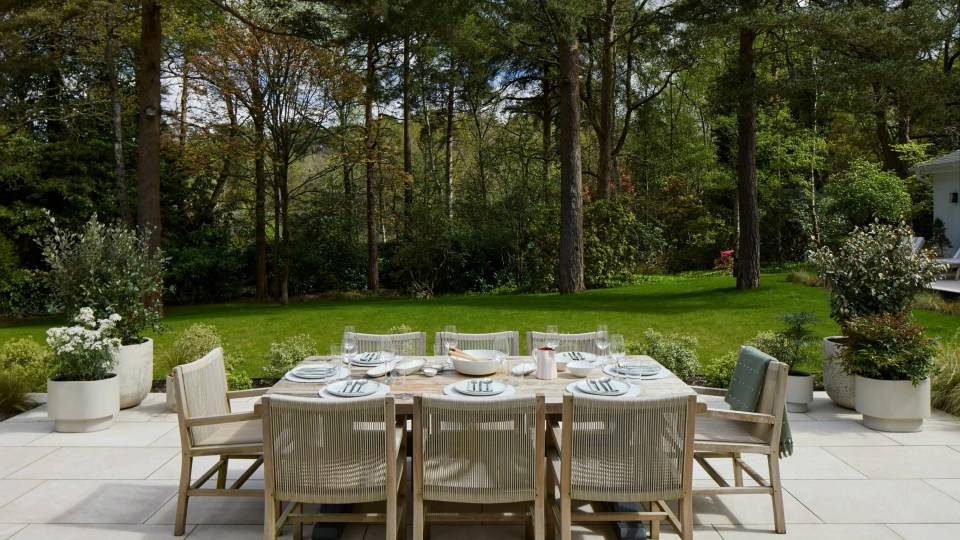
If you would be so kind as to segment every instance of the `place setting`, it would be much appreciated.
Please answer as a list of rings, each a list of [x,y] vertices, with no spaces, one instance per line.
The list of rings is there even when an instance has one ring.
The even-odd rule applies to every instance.
[[[603,372],[609,376],[629,379],[646,380],[661,379],[671,376],[671,372],[654,362],[632,361],[625,361],[621,360],[614,364],[609,364],[603,367]]]
[[[506,396],[513,395],[517,392],[514,387],[506,384],[496,379],[485,378],[481,379],[469,379],[446,385],[442,391],[445,395],[471,399],[481,399],[498,396]]]
[[[297,366],[285,374],[284,378],[292,382],[307,383],[321,383],[328,380],[336,380],[349,376],[349,370],[345,367],[329,362],[319,362],[317,363],[309,363]],[[312,360],[308,356],[307,361]]]
[[[365,397],[372,397],[385,395],[390,392],[390,386],[368,379],[344,379],[328,385],[319,391],[319,396],[324,398],[335,399],[351,399]]]
[[[598,378],[588,378],[571,383],[566,388],[567,392],[574,394],[583,394],[604,397],[613,397],[624,398],[635,397],[640,394],[640,388],[629,383],[620,381],[610,377],[602,377]]]

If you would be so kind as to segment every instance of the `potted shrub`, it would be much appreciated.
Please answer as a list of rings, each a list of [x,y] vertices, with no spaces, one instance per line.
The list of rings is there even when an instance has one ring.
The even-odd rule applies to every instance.
[[[917,325],[910,315],[903,313],[883,313],[855,317],[844,324],[845,343],[839,354],[843,370],[856,377],[856,409],[863,414],[863,425],[880,431],[911,432],[922,430],[923,419],[930,415],[930,377],[934,369],[934,358],[937,353],[936,341],[923,335],[923,328]]]
[[[909,308],[915,295],[923,290],[943,272],[943,266],[930,259],[926,252],[913,252],[909,243],[912,232],[905,224],[895,226],[875,223],[866,227],[856,228],[836,251],[826,247],[810,252],[810,257],[818,266],[820,281],[828,287],[831,316],[841,327],[854,317],[888,313],[905,313]],[[856,408],[855,377],[842,371],[836,353],[844,341],[844,336],[830,336],[823,340],[823,383],[828,396],[837,404],[849,408]]]
[[[151,254],[146,237],[118,224],[109,226],[98,222],[95,214],[78,233],[60,230],[51,217],[52,235],[42,243],[44,256],[51,268],[49,275],[53,296],[50,311],[76,313],[81,307],[89,306],[99,313],[120,315],[115,331],[122,345],[116,352],[114,370],[119,377],[121,409],[136,406],[149,393],[153,376],[153,342],[142,335],[147,328],[159,331],[164,262],[159,249]]]
[[[777,332],[761,332],[754,338],[752,345],[788,365],[789,369],[786,396],[786,407],[789,412],[806,412],[813,399],[814,378],[811,373],[801,370],[800,366],[811,367],[817,363],[817,358],[812,349],[814,342],[813,332],[810,326],[818,320],[811,311],[780,313],[779,318],[784,324],[784,328]]]
[[[53,350],[56,361],[54,375],[47,381],[48,397],[48,415],[54,422],[54,430],[61,432],[86,432],[107,429],[112,425],[114,414],[119,411],[119,376],[109,371],[114,363],[113,353],[120,346],[120,339],[113,336],[121,317],[115,313],[104,319],[96,319],[91,308],[85,307],[80,309],[74,320],[76,325],[69,327],[50,328],[47,332],[47,342]]]

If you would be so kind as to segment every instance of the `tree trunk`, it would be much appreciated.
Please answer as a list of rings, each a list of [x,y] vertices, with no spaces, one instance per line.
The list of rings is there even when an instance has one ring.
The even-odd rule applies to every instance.
[[[406,36],[403,43],[403,64],[402,68],[403,88],[403,170],[406,174],[404,180],[404,204],[405,230],[410,221],[413,201],[412,151],[412,138],[410,88],[411,84],[410,63],[411,58],[410,51],[410,37]]]
[[[760,287],[759,225],[757,203],[756,164],[755,160],[757,115],[756,94],[756,54],[754,46],[757,35],[755,28],[743,27],[740,31],[738,65],[738,77],[740,89],[738,99],[738,173],[737,192],[740,221],[740,232],[736,255],[736,289],[750,289]]]
[[[375,214],[375,202],[374,183],[376,152],[376,141],[373,131],[373,114],[374,86],[376,82],[376,43],[370,38],[367,43],[366,60],[366,85],[364,103],[364,125],[366,154],[365,158],[366,166],[366,217],[368,250],[367,273],[367,288],[374,291],[379,289],[378,262],[378,243]]]
[[[289,163],[286,161],[280,164],[279,171],[279,186],[280,204],[277,210],[280,214],[281,244],[281,248],[279,252],[282,256],[277,257],[280,261],[280,292],[279,296],[281,305],[287,305],[289,301],[290,246],[289,213]]]
[[[105,55],[106,73],[109,82],[111,106],[111,120],[113,135],[113,149],[116,177],[118,203],[121,221],[127,227],[131,226],[131,218],[127,198],[127,189],[123,148],[122,114],[119,93],[119,88],[114,57],[114,32],[115,28],[112,21],[112,16],[108,15],[107,22],[108,26]]]
[[[599,115],[599,158],[597,199],[602,200],[610,200],[610,188],[614,180],[613,161],[613,112],[614,90],[614,61],[615,15],[614,8],[617,0],[606,0],[603,25]]]
[[[579,54],[579,45],[576,37],[558,39],[559,52],[560,128],[560,165],[561,173],[559,287],[560,293],[578,293],[585,290],[583,269],[584,259],[580,129]]]
[[[551,102],[552,88],[549,77],[549,65],[544,63],[542,70],[542,92],[541,115],[542,144],[543,158],[543,177],[545,182],[549,182],[551,165],[552,149],[552,106]]]
[[[251,85],[251,114],[254,127],[254,137],[255,147],[254,151],[255,193],[255,240],[256,262],[256,293],[257,299],[262,301],[268,298],[266,248],[267,243],[266,232],[266,195],[267,183],[265,165],[265,146],[266,142],[263,92],[258,85]]]
[[[138,118],[138,201],[137,222],[142,234],[147,235],[149,248],[153,253],[160,247],[161,229],[160,184],[160,96],[161,92],[160,65],[162,55],[161,44],[161,11],[159,3],[155,0],[143,0],[141,8],[140,62],[137,83],[139,113]]]
[[[282,302],[281,293],[281,261],[282,257],[281,234],[281,206],[277,167],[274,163],[272,179],[273,195],[273,265],[273,294],[275,299]]]
[[[183,72],[181,76],[180,111],[179,124],[179,146],[182,153],[184,149],[187,135],[187,120],[188,118],[187,111],[189,91],[189,62],[187,54],[184,54],[183,63]]]
[[[447,213],[449,219],[453,217],[453,203],[454,199],[453,176],[452,170],[453,166],[454,119],[454,96],[453,71],[451,67],[446,100],[446,120],[445,153],[445,181]]]

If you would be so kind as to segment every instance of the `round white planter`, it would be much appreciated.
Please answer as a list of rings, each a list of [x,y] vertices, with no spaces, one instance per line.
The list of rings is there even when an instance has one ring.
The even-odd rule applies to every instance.
[[[823,339],[823,360],[822,364],[824,389],[833,402],[842,407],[852,409],[856,408],[856,391],[855,376],[845,374],[841,367],[837,353],[842,346],[843,336],[830,336]]]
[[[811,374],[793,375],[788,375],[786,391],[786,407],[788,412],[807,412],[809,403],[813,401],[814,378]]]
[[[923,419],[929,417],[931,413],[930,378],[925,379],[915,387],[910,381],[887,381],[856,376],[856,411],[863,413],[863,425],[875,430],[893,432],[913,432],[922,431]]]
[[[108,378],[97,381],[59,381],[51,379],[47,380],[48,396],[48,417],[54,421],[54,429],[59,432],[70,433],[99,431],[109,428],[113,422],[113,417],[119,410],[119,377],[114,374],[109,374]]]
[[[123,346],[113,355],[115,359],[113,368],[119,378],[120,409],[129,408],[138,405],[148,394],[151,388],[153,372],[153,341],[147,338],[143,343]]]

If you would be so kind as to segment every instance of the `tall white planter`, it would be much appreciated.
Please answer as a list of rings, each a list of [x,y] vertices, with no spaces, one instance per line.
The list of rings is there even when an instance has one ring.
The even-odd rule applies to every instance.
[[[123,346],[113,355],[115,359],[113,369],[119,379],[120,408],[125,409],[138,405],[148,394],[152,386],[153,366],[153,341],[147,338],[143,343]]]
[[[54,421],[54,429],[59,432],[70,433],[99,431],[109,428],[113,422],[113,417],[119,410],[119,377],[111,373],[107,378],[97,381],[59,381],[51,379],[47,380],[48,396],[48,417]]]
[[[830,336],[823,339],[823,358],[822,367],[824,388],[829,398],[839,406],[851,409],[856,408],[856,386],[855,377],[844,373],[839,362],[838,352],[842,346],[843,336]]]
[[[922,431],[924,418],[930,417],[931,411],[930,379],[926,378],[915,387],[911,381],[893,381],[874,379],[856,376],[856,410],[863,414],[863,425],[875,430],[891,432],[913,432]]]

